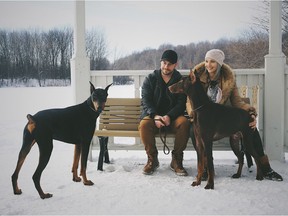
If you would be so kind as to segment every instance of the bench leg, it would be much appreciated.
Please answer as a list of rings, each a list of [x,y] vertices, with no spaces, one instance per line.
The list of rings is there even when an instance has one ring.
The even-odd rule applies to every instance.
[[[103,159],[105,156],[105,163],[110,163],[109,158],[108,147],[107,149],[108,143],[108,137],[99,136],[98,138],[99,140],[100,149],[98,161],[98,168],[96,169],[103,171]]]
[[[108,145],[108,137],[105,137],[105,141],[104,152],[104,162],[109,164],[110,162],[109,158]]]

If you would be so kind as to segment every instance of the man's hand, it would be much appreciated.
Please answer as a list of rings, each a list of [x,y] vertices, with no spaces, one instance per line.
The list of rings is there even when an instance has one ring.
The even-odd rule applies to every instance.
[[[169,126],[170,124],[170,117],[167,115],[163,116],[155,115],[154,119],[156,127],[159,128],[163,127],[164,126]]]
[[[168,115],[164,115],[166,116],[163,116],[162,120],[164,121],[165,126],[169,126],[171,122],[170,117]]]

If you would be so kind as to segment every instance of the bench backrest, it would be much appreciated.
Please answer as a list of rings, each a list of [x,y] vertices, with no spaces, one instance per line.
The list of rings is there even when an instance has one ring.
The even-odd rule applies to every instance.
[[[141,99],[139,98],[108,98],[104,109],[100,116],[99,125],[99,129],[101,130],[105,129],[110,130],[126,130],[137,131],[140,120],[141,110],[142,112]]]
[[[121,130],[138,131],[138,127],[140,120],[141,110],[142,112],[141,99],[139,98],[108,98],[104,109],[100,116],[99,125],[99,130],[104,130],[102,129],[111,130]],[[250,103],[250,99],[248,98],[242,98],[244,102],[249,103]]]

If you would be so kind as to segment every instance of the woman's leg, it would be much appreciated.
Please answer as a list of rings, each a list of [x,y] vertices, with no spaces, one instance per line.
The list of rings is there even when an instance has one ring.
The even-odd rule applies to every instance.
[[[260,158],[259,162],[260,162],[262,173],[263,171],[263,177],[270,180],[281,181],[283,181],[283,179],[281,175],[280,175],[271,168],[268,157],[264,152],[262,141],[259,132],[257,128],[256,128],[253,134],[253,143],[255,147],[255,150],[258,155]]]

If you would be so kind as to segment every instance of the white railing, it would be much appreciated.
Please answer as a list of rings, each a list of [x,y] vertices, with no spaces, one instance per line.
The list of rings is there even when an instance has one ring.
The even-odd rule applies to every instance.
[[[285,114],[284,125],[285,134],[284,141],[284,148],[287,153],[288,151],[288,111],[287,113],[288,107],[288,67],[286,64],[285,69],[285,82],[284,80],[285,84],[285,106],[284,110]]]
[[[248,90],[246,96],[252,99],[253,104],[257,104],[258,116],[258,128],[262,139],[263,137],[263,130],[264,98],[264,83],[265,69],[235,69],[234,71],[236,75],[237,85],[239,87],[243,86],[247,86]],[[100,86],[104,87],[109,84],[113,82],[113,76],[127,76],[131,77],[134,81],[134,94],[135,98],[140,97],[141,87],[145,77],[153,70],[102,70],[100,71],[90,71],[91,78],[91,82],[96,86]],[[288,108],[288,67],[286,67],[285,76],[286,90],[285,95],[286,101],[285,105],[286,111]],[[285,147],[287,151],[288,129],[287,131],[288,120],[287,113],[284,120],[285,128]],[[188,75],[190,70],[179,70],[182,75]],[[257,86],[257,98],[255,99],[255,92],[253,97],[253,92],[255,89]],[[253,103],[253,99],[258,101],[255,103]]]

